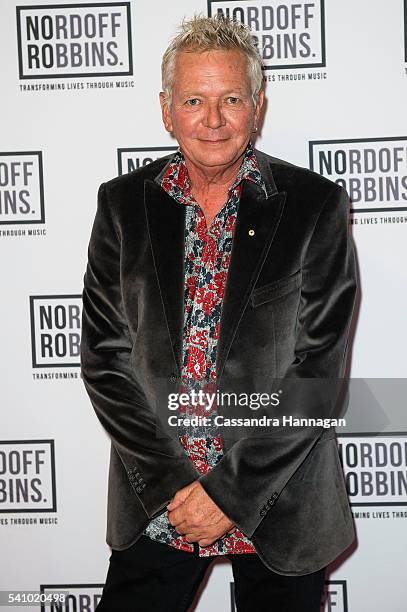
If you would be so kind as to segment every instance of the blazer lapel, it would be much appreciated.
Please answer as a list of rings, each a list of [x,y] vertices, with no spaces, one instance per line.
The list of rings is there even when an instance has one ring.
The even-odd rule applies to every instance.
[[[250,181],[244,181],[242,187],[227,279],[224,293],[217,350],[216,370],[218,379],[221,376],[228,353],[239,322],[270,247],[283,211],[286,196],[286,192],[273,192],[267,197],[262,188]]]
[[[181,376],[182,342],[183,316],[184,284],[184,240],[185,206],[175,201],[156,181],[146,180],[145,185],[144,197],[149,237],[152,249],[155,269],[158,280],[165,317],[171,342],[177,375]]]
[[[239,322],[266,257],[282,214],[286,196],[285,192],[277,192],[268,163],[256,152],[260,167],[266,186],[267,195],[261,187],[248,180],[243,181],[228,273],[223,301],[217,352],[216,366],[217,378],[221,376],[228,353]],[[164,173],[165,167],[156,180],[145,180],[145,204],[148,230],[161,297],[172,348],[177,374],[181,376],[182,360],[182,346],[184,287],[184,240],[185,206],[177,202],[160,186],[158,178]]]

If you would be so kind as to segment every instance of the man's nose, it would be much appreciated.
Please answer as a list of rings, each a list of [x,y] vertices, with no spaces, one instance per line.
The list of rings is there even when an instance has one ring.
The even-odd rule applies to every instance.
[[[207,105],[204,121],[205,126],[212,129],[216,129],[225,125],[224,117],[222,111],[221,104],[217,101],[210,101]]]

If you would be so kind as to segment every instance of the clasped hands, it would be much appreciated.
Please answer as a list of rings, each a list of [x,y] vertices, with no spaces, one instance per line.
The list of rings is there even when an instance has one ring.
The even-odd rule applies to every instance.
[[[234,523],[227,517],[206,492],[198,480],[197,480],[178,491],[167,506],[169,521],[180,535],[184,535],[188,542],[198,542],[199,545],[204,547],[212,544],[227,533],[233,533],[236,529]]]

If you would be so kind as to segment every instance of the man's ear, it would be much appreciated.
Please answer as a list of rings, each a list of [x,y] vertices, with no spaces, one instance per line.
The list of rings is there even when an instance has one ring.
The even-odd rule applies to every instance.
[[[258,97],[258,101],[256,105],[255,112],[255,125],[258,126],[260,118],[261,110],[262,107],[264,102],[264,96],[265,96],[264,92],[264,88],[262,87],[259,92]]]
[[[160,98],[160,102],[162,113],[162,117],[164,125],[166,130],[171,133],[173,131],[173,127],[170,113],[164,92],[160,92],[159,96]]]

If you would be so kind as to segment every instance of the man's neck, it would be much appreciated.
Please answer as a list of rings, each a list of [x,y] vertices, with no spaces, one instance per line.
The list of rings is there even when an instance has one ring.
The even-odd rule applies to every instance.
[[[202,193],[208,192],[227,191],[236,179],[237,174],[242,162],[242,157],[240,157],[232,164],[225,168],[217,168],[203,169],[198,167],[189,160],[185,159],[191,185],[194,191]]]
[[[203,172],[195,166],[186,161],[192,194],[204,213],[206,222],[209,228],[214,218],[226,202],[230,188],[235,183],[238,172],[242,162],[242,155],[235,163],[224,169],[213,173],[209,173]]]
[[[197,193],[205,197],[216,197],[216,194],[226,194],[235,181],[245,155],[246,148],[240,156],[230,164],[226,166],[216,166],[212,167],[202,166],[196,163],[184,154],[184,158],[187,169],[190,182],[193,193]]]

